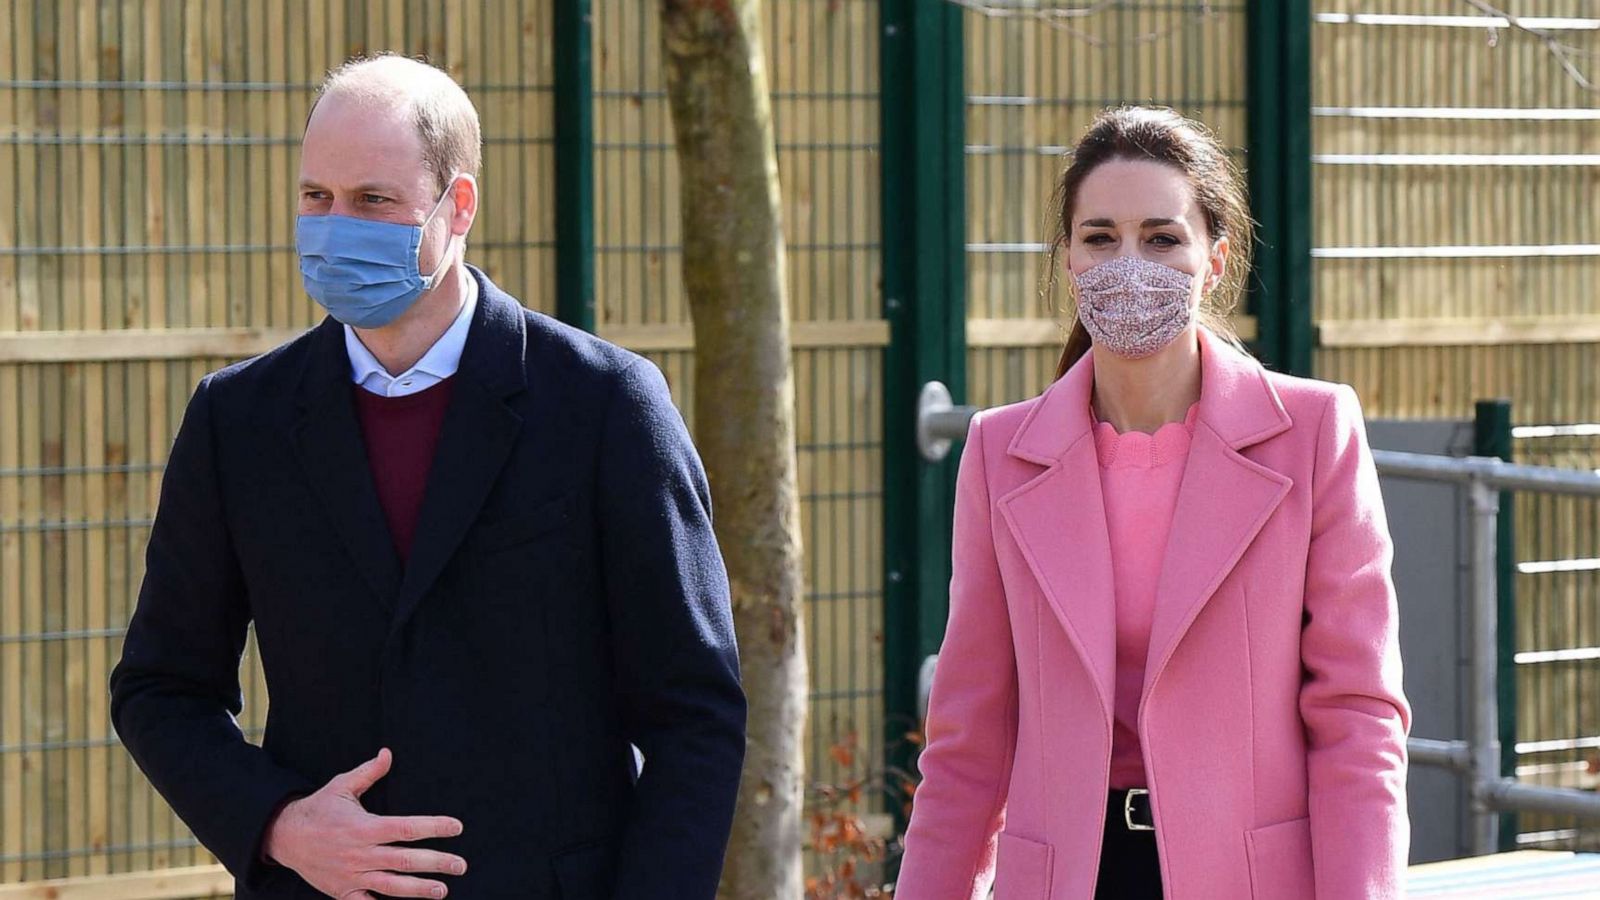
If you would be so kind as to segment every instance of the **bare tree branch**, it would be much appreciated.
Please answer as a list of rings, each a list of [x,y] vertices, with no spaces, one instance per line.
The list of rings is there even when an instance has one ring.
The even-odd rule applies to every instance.
[[[1121,41],[1111,41],[1071,24],[1072,20],[1079,20],[1129,5],[1129,0],[1102,0],[1079,6],[1054,6],[1050,0],[1030,0],[1002,5],[982,0],[947,0],[945,1],[990,18],[1035,19],[1094,47],[1100,48],[1143,45],[1159,41],[1191,25],[1214,15],[1213,3],[1208,0],[1197,0],[1184,21],[1163,28],[1139,34]]]
[[[1577,65],[1574,58],[1579,56],[1590,57],[1597,55],[1594,51],[1572,46],[1560,40],[1553,31],[1533,26],[1521,17],[1496,7],[1485,0],[1464,0],[1467,4],[1484,13],[1505,20],[1509,26],[1533,37],[1539,41],[1573,81],[1582,89],[1588,91],[1600,90]]]
[[[992,18],[1083,18],[1123,5],[1127,0],[1099,0],[1086,6],[1071,7],[1055,6],[1037,2],[1019,2],[1012,5],[1000,5],[972,0],[946,0],[956,5]]]

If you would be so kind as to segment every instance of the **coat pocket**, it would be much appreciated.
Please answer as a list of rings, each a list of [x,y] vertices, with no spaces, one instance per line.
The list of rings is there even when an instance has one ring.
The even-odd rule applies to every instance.
[[[571,527],[572,499],[570,494],[563,494],[511,512],[501,509],[482,513],[469,530],[462,544],[463,549],[479,555],[491,554],[498,551],[522,547],[534,542],[548,533]]]
[[[1246,832],[1246,841],[1253,896],[1257,900],[1315,900],[1315,888],[1309,816],[1283,822]]]
[[[615,861],[614,843],[604,840],[582,845],[557,854],[552,861],[562,900],[610,900],[614,889]]]
[[[1049,900],[1053,870],[1053,848],[1049,845],[1002,831],[998,843],[994,900]]]

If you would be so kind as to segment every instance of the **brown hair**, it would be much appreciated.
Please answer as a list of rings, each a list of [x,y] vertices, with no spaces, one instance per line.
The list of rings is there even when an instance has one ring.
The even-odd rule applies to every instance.
[[[1107,110],[1099,115],[1073,149],[1071,161],[1062,174],[1051,202],[1055,234],[1050,246],[1047,279],[1041,293],[1054,311],[1053,296],[1057,278],[1060,251],[1069,241],[1075,204],[1083,181],[1098,165],[1115,160],[1148,160],[1169,165],[1183,173],[1191,183],[1211,240],[1228,237],[1230,261],[1222,283],[1212,292],[1201,311],[1202,322],[1213,331],[1237,344],[1229,318],[1239,300],[1250,265],[1254,224],[1249,215],[1244,182],[1220,141],[1203,125],[1167,108],[1128,106]],[[1057,380],[1091,349],[1092,338],[1073,310],[1073,324],[1056,372]]]
[[[420,138],[425,168],[435,177],[437,193],[442,194],[456,175],[462,173],[478,176],[482,163],[481,127],[478,113],[463,89],[449,74],[425,61],[385,52],[373,56],[351,58],[330,72],[317,91],[311,110],[324,97],[338,93],[363,102],[386,106],[404,103]]]

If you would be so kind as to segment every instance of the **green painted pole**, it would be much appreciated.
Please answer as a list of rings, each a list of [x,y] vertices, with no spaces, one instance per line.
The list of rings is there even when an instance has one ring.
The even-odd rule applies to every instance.
[[[885,648],[886,764],[912,771],[916,750],[903,736],[918,727],[917,676],[924,657],[938,651],[947,614],[955,455],[939,464],[922,461],[915,444],[915,407],[922,385],[931,379],[946,383],[959,404],[965,393],[964,83],[961,9],[957,5],[921,0],[885,0],[881,8],[881,60],[883,312],[891,330],[885,361]]]
[[[1497,589],[1497,675],[1496,679],[1501,751],[1501,775],[1512,775],[1516,767],[1517,684],[1514,660],[1516,649],[1514,507],[1514,492],[1500,492],[1496,539]],[[1511,461],[1513,456],[1512,403],[1507,400],[1478,401],[1475,409],[1473,455]],[[1515,850],[1520,824],[1516,813],[1508,811],[1500,815],[1500,851]]]
[[[1264,362],[1278,370],[1303,375],[1313,374],[1316,339],[1312,302],[1311,28],[1313,20],[1309,0],[1249,0],[1247,5],[1248,137],[1246,160],[1252,211],[1259,225],[1260,239],[1250,293],[1250,308],[1257,317],[1259,334],[1255,349]]]
[[[1313,14],[1310,0],[1289,0],[1283,4],[1283,84],[1279,123],[1283,141],[1282,168],[1284,210],[1281,244],[1285,318],[1284,370],[1294,374],[1309,376],[1314,373],[1315,330],[1313,304],[1313,239],[1312,88],[1311,83]]]
[[[596,326],[594,259],[594,220],[592,76],[592,21],[590,0],[557,0],[553,4],[553,60],[555,205],[556,316],[563,322],[593,333]]]

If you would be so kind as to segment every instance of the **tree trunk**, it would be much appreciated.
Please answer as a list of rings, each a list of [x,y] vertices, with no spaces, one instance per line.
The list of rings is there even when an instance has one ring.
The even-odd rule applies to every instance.
[[[711,483],[716,532],[728,566],[749,717],[747,751],[733,832],[719,895],[726,900],[798,900],[802,896],[803,756],[807,679],[803,640],[803,594],[793,419],[793,387],[780,196],[765,63],[759,30],[759,0],[661,0],[663,57],[680,170],[684,279],[695,331],[695,436]]]

